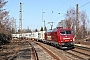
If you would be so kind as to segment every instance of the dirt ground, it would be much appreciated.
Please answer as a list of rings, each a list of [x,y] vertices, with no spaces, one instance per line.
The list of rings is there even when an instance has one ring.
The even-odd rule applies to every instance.
[[[22,50],[22,46],[20,46],[21,42],[17,41],[15,41],[11,40],[10,43],[2,45],[0,45],[0,60],[7,60],[16,55],[16,53],[17,55],[19,51]]]

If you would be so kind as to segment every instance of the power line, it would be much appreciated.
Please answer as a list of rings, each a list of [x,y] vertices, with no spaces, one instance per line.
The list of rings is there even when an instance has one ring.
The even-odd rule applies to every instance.
[[[69,0],[66,0],[57,10],[66,4]],[[56,20],[63,18],[65,15],[62,15],[61,17]]]
[[[83,5],[78,8],[80,8],[90,3],[90,1],[88,2]]]
[[[66,4],[69,0],[67,0],[60,6],[59,7],[57,10],[58,10]],[[49,14],[48,17],[52,15],[52,14],[56,12],[52,10],[52,13]],[[64,17],[66,15],[64,15],[59,18],[55,20],[58,20]],[[61,14],[61,12],[58,13],[57,11],[57,14]]]
[[[69,0],[66,0],[57,10],[59,9],[66,4]],[[50,17],[54,12],[53,10],[52,13],[49,14]]]
[[[63,15],[59,18],[55,20],[58,20],[64,17],[66,15]]]
[[[78,8],[80,8],[90,3],[90,1],[88,2],[83,5]],[[58,18],[59,19],[60,19],[65,16],[64,14],[62,17]],[[68,0],[65,2],[66,3]]]
[[[53,14],[53,10],[52,13],[48,16],[51,16]]]
[[[57,10],[66,4],[69,0],[68,0],[64,2]]]

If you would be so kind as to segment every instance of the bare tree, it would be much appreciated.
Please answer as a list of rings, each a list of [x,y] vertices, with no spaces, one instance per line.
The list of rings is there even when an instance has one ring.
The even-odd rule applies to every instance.
[[[0,29],[1,27],[0,32],[3,32],[4,34],[4,25],[3,24],[5,16],[8,14],[7,10],[6,12],[4,8],[3,10],[3,8],[7,2],[8,1],[0,0]]]
[[[62,21],[58,23],[57,27],[66,27],[65,24],[65,20],[60,20]]]
[[[74,8],[70,8],[69,10],[67,10],[66,16],[64,20],[61,20],[61,22],[58,23],[58,26],[62,25],[61,26],[67,27],[67,28],[71,28],[72,29],[72,33],[73,33],[74,39],[76,36],[75,36],[76,35],[76,12]],[[85,11],[79,12],[78,17],[79,17],[78,20],[79,20],[79,26],[78,27],[80,28],[78,29],[78,38],[85,38],[85,36],[87,36],[87,25],[86,25],[88,21],[88,19],[87,19],[87,15]],[[63,22],[62,22],[63,21]]]
[[[81,11],[83,12],[80,12],[80,18],[79,16],[80,22],[80,28],[79,26],[81,33],[82,31],[82,35],[81,38],[85,38],[87,35],[87,25],[86,25],[88,20],[87,17],[87,15],[85,11]],[[81,28],[82,28],[82,29],[81,30]]]
[[[74,26],[75,28],[75,16],[76,18],[75,13],[75,9],[73,8],[69,8],[71,9],[67,10],[66,16],[65,21],[66,19],[65,23],[66,27],[72,28],[72,30]],[[73,25],[73,26],[72,27],[72,25]]]
[[[12,17],[10,18],[8,10],[7,12],[6,9],[3,9],[6,4],[8,1],[0,0],[0,32],[3,33],[8,34],[10,32],[15,30],[15,19]]]

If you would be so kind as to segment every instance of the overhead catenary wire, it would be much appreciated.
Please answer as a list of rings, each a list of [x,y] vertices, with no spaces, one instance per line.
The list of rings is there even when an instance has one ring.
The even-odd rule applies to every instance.
[[[57,10],[65,5],[69,0],[66,0]],[[86,3],[79,7],[80,8],[90,3],[90,1]],[[51,12],[48,16],[50,16],[54,13],[56,12],[52,10],[52,14]],[[61,17],[60,18],[64,17],[64,15]]]
[[[79,7],[80,8],[81,8],[90,3],[90,1],[86,3]],[[65,1],[65,3],[63,3],[60,7],[60,8],[66,4],[69,0]],[[66,15],[64,15],[59,18],[56,20],[60,19]],[[48,16],[50,16],[54,13],[52,13]],[[59,9],[58,7],[57,11]],[[54,11],[53,10],[53,12],[54,12]]]
[[[79,7],[79,8],[83,7],[88,4],[90,3],[90,1],[86,3]]]
[[[62,15],[61,17],[56,20],[58,20],[64,17],[66,15]]]
[[[57,10],[65,5],[69,0],[66,0]],[[63,15],[59,18],[55,20],[58,20],[64,17],[65,15],[66,14]],[[61,14],[60,11],[59,13]]]
[[[58,10],[59,9],[65,5],[69,0],[67,0],[60,6],[58,6],[60,7],[56,9]],[[50,16],[54,13],[56,12],[52,10],[52,14],[51,12],[48,16]]]
[[[48,16],[51,16],[53,14],[53,10],[52,13]]]
[[[90,1],[86,3],[79,7],[80,8],[81,8],[90,3]],[[59,19],[63,17],[64,17],[64,15],[61,17],[57,19]],[[67,0],[67,1],[68,1],[69,0]]]
[[[66,0],[57,10],[64,6],[69,0]]]
[[[61,12],[55,12],[58,10],[66,4],[69,0],[66,0],[62,5],[58,7],[56,11],[54,11],[52,10],[50,14],[47,16],[49,17],[53,14],[58,13],[56,14],[61,14]],[[61,18],[65,16],[65,15],[64,15],[59,18],[54,20],[59,20]],[[55,23],[54,21],[53,23]]]

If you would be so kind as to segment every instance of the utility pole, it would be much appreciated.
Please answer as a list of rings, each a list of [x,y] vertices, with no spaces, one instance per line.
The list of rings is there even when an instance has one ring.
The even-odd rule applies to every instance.
[[[51,30],[52,30],[53,24],[53,22],[48,22],[51,26]]]
[[[19,27],[20,33],[19,38],[21,34],[21,38],[22,36],[22,3],[20,1],[20,9],[19,14],[20,12],[19,19]]]
[[[45,30],[45,20],[43,21],[44,23],[44,32]]]
[[[42,12],[42,22],[44,22],[44,26],[43,28],[45,31],[45,20],[43,20],[43,13],[44,13],[46,12]]]
[[[78,4],[76,4],[76,39],[78,39],[78,35],[79,25],[78,14]]]

